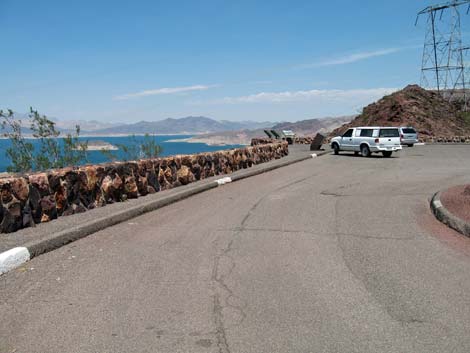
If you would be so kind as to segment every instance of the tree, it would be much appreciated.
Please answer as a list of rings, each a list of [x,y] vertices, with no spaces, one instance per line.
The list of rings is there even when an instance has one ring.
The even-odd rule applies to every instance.
[[[83,162],[88,162],[87,157],[88,142],[86,141],[83,142],[79,140],[80,130],[80,126],[76,124],[75,129],[75,134],[68,133],[63,140],[63,153],[59,163],[63,166],[75,166]]]
[[[162,153],[163,149],[161,146],[157,145],[155,139],[147,133],[146,135],[145,133],[144,139],[140,146],[140,148],[141,154],[143,158],[155,158],[159,156]]]
[[[76,166],[82,162],[86,162],[88,143],[79,141],[80,128],[77,124],[75,134],[68,134],[61,141],[59,140],[60,132],[56,130],[55,123],[44,115],[40,115],[37,111],[30,108],[30,112],[28,116],[32,136],[38,140],[38,149],[36,150],[33,143],[29,142],[22,133],[23,123],[20,119],[15,119],[13,111],[10,110],[6,113],[0,110],[0,115],[3,133],[3,136],[10,139],[12,146],[7,149],[6,154],[13,164],[6,169],[10,172],[29,172],[35,170],[46,170],[52,168],[61,168],[67,166]]]
[[[2,135],[7,138],[9,138],[12,145],[6,151],[6,156],[12,161],[12,165],[7,168],[7,172],[28,172],[33,170],[34,160],[34,148],[33,144],[25,139],[22,133],[22,121],[14,119],[14,114],[12,110],[4,111],[0,109],[0,114],[2,130],[4,131]]]
[[[46,170],[52,168],[62,167],[60,162],[61,158],[61,152],[57,138],[60,134],[55,127],[55,123],[47,118],[45,115],[41,116],[38,112],[30,108],[30,112],[29,117],[31,121],[31,129],[35,138],[39,139],[40,143],[39,153],[35,157],[35,170]]]

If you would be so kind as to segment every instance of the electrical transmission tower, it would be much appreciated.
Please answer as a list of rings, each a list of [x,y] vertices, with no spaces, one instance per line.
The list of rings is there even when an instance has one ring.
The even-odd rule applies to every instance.
[[[460,9],[467,5],[466,14],[470,12],[470,0],[452,0],[445,4],[428,6],[417,14],[416,24],[422,15],[427,17],[425,38],[422,61],[421,87],[436,90],[440,93],[447,99],[451,101],[461,101],[463,104],[463,108],[466,112],[470,107],[470,91],[466,92],[470,87],[470,73],[468,60],[470,59],[470,46],[465,46],[462,42]]]

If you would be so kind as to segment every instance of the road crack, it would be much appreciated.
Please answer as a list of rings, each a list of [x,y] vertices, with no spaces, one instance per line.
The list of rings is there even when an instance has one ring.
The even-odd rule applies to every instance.
[[[234,233],[227,245],[215,256],[213,266],[211,279],[214,284],[213,307],[213,320],[215,327],[217,345],[220,353],[230,353],[230,349],[227,337],[227,329],[230,327],[235,327],[240,325],[245,320],[246,316],[243,306],[230,301],[242,302],[242,300],[234,294],[232,289],[227,285],[226,280],[232,273],[236,266],[236,262],[230,254],[233,249],[233,244],[240,234],[247,229],[246,225],[249,219],[254,213],[261,203],[274,192],[278,192],[285,189],[301,183],[315,176],[311,176],[297,180],[281,186],[267,193],[255,202],[245,215],[241,221],[240,226],[234,229]],[[224,319],[224,309],[230,309],[237,313],[240,318],[235,324],[228,326]],[[219,238],[213,240],[216,245]]]

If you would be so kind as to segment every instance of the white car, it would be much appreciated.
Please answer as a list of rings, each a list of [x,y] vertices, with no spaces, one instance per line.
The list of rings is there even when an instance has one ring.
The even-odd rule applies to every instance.
[[[389,127],[357,127],[348,129],[342,136],[334,137],[330,143],[335,155],[339,154],[340,151],[350,151],[368,158],[373,153],[382,153],[384,157],[390,157],[392,153],[402,149],[400,138],[400,132],[399,128]]]

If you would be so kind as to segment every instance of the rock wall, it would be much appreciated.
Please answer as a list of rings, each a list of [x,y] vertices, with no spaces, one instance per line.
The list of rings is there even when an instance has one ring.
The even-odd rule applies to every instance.
[[[28,175],[0,178],[1,205],[0,214],[0,232],[5,233],[11,232],[43,222],[47,222],[60,217],[82,212],[108,204],[151,194],[162,190],[166,190],[217,175],[227,174],[288,155],[288,146],[286,142],[277,142],[232,150],[190,155],[184,155],[128,162],[119,162],[85,166],[76,168],[67,168]]]
[[[310,145],[313,142],[314,138],[309,136],[305,136],[303,137],[295,137],[294,142],[296,144],[306,144]]]
[[[251,141],[251,146],[254,146],[266,144],[278,142],[279,140],[267,138],[253,138]],[[314,138],[309,136],[304,136],[306,137],[295,137],[294,140],[294,144],[306,144],[310,145],[313,141]]]
[[[446,136],[439,137],[420,135],[419,134],[419,139],[421,142],[432,143],[463,143],[470,144],[470,136],[462,136],[444,137]]]
[[[253,138],[251,141],[251,146],[255,146],[267,144],[276,143],[280,141],[275,139],[270,138],[266,138],[260,137],[262,138]]]

